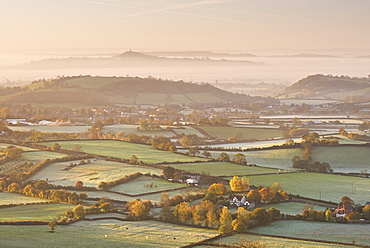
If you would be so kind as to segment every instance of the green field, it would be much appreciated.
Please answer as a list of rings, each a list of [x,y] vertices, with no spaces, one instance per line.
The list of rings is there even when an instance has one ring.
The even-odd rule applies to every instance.
[[[136,155],[139,161],[143,160],[142,161],[146,163],[158,163],[166,161],[167,162],[186,162],[198,160],[205,160],[205,159],[189,157],[169,152],[163,151],[158,150],[148,145],[144,145],[125,142],[116,141],[110,140],[97,140],[92,141],[62,141],[58,142],[62,148],[67,149],[71,149],[73,145],[77,144],[81,145],[84,152],[98,155],[109,156],[120,158],[124,158],[129,159],[132,155]],[[48,146],[55,142],[45,142],[40,144]]]
[[[336,172],[359,172],[365,169],[369,170],[370,168],[369,164],[370,158],[370,147],[345,146],[332,147],[330,146],[323,146],[321,147],[314,147],[311,153],[311,156],[314,161],[327,162],[330,164],[332,169]]]
[[[20,146],[6,143],[0,143],[0,149],[5,149],[9,146],[13,146],[18,147],[22,149],[24,149],[22,150],[26,152],[29,151],[36,151],[36,149],[24,146]]]
[[[91,126],[10,126],[8,127],[12,130],[23,131],[27,131],[34,130],[42,132],[47,132],[54,133],[52,132],[59,133],[82,133],[87,132],[90,127]]]
[[[356,224],[344,224],[328,222],[299,221],[295,220],[293,221],[276,221],[269,224],[269,225],[258,227],[249,231],[253,233],[275,235],[296,238],[301,238],[317,240],[321,240],[337,242],[342,242],[352,244],[352,241],[355,241],[355,244],[368,245],[370,242],[369,231],[370,233],[370,225]]]
[[[155,130],[141,131],[137,130],[137,127],[139,127],[139,125],[117,124],[118,125],[110,125],[104,126],[102,130],[105,133],[109,133],[107,132],[112,131],[116,133],[120,132],[124,132],[125,134],[134,133],[141,136],[143,135],[152,136],[158,136],[171,137],[175,135],[176,134],[171,131],[164,130],[154,131]]]
[[[0,172],[2,169],[7,169],[7,168],[16,166],[24,163],[25,162],[31,162],[35,164],[36,164],[46,159],[62,158],[63,157],[67,156],[67,155],[59,153],[44,151],[38,151],[34,152],[23,152],[20,157],[16,158],[13,160],[2,165],[0,165]]]
[[[144,201],[149,200],[153,202],[158,203],[162,193],[158,193],[141,196],[140,197],[130,196],[123,195],[116,193],[101,191],[79,191],[73,190],[73,192],[80,193],[85,192],[83,193],[87,193],[88,197],[93,198],[98,198],[107,197],[114,200],[123,201],[132,201],[138,198],[139,198]],[[184,197],[189,194],[191,195],[201,193],[205,193],[205,189],[201,187],[187,187],[187,188],[170,191],[167,192],[171,198],[175,196],[176,195],[180,195]]]
[[[327,137],[332,138],[337,138],[339,142],[339,144],[364,144],[367,142],[354,140],[353,139],[349,139],[348,137],[341,135],[337,134],[339,135],[331,135]]]
[[[126,183],[118,185],[109,189],[111,191],[129,194],[129,195],[133,195],[149,193],[167,190],[177,189],[180,188],[187,187],[187,185],[185,184],[175,183],[167,182],[169,181],[163,179],[155,178],[144,176],[142,176]],[[152,187],[149,186],[152,184]]]
[[[0,221],[46,221],[59,220],[59,215],[63,215],[66,210],[71,210],[76,206],[69,204],[54,203],[50,204],[25,205],[23,205],[0,209]]]
[[[336,203],[340,201],[341,197],[346,196],[350,197],[355,203],[364,205],[369,200],[370,188],[370,178],[363,178],[328,174],[310,173],[290,173],[288,174],[276,174],[272,175],[250,176],[248,177],[252,185],[257,185],[270,186],[276,182],[280,183],[284,188],[284,191],[291,194],[298,195],[315,199],[320,199],[334,202]]]
[[[203,163],[190,163],[170,164],[171,167],[182,170],[201,173],[204,172],[214,176],[221,176],[242,175],[262,174],[267,173],[276,173],[279,171],[275,169],[265,168],[254,166],[248,166],[227,162],[205,162]]]
[[[234,234],[234,235],[214,240],[209,243],[213,244],[234,245],[239,245],[240,240],[251,241],[258,241],[263,247],[286,248],[298,248],[296,247],[303,248],[339,248],[354,247],[352,246],[345,246],[341,245],[329,244],[317,242],[304,241],[288,239],[262,236],[245,234]],[[198,247],[208,247],[206,246],[195,246]]]
[[[184,133],[186,135],[191,134],[195,134],[200,137],[204,137],[205,136],[196,129],[188,126],[183,126],[179,127],[177,126],[175,127],[174,127],[173,131],[178,134],[180,134]]]
[[[48,202],[48,200],[46,199],[39,198],[27,196],[20,194],[16,193],[0,192],[0,205],[17,204],[36,203],[44,202]]]
[[[75,246],[88,248],[93,247],[175,247],[179,247],[218,235],[218,231],[176,225],[152,221],[142,221],[136,222],[112,220],[100,220],[98,221],[81,221],[65,226],[56,226],[56,233],[50,233],[47,226],[0,226],[0,247],[28,247],[33,248],[56,247],[71,247]]]
[[[217,158],[221,155],[219,154],[224,152],[228,154],[231,160],[235,153],[242,153],[246,156],[247,164],[255,164],[259,166],[269,167],[278,169],[289,170],[296,170],[292,166],[292,158],[296,155],[302,157],[303,155],[303,149],[297,148],[293,148],[291,149],[280,149],[270,150],[248,151],[241,152],[239,151],[209,151],[213,158]]]
[[[210,135],[214,137],[216,137],[220,139],[226,139],[230,137],[234,137],[238,134],[242,134],[244,139],[263,140],[273,138],[280,137],[280,130],[274,129],[252,128],[247,128],[225,127],[221,127],[201,126],[203,127],[198,127],[205,131]]]
[[[69,166],[71,162],[64,162],[51,164],[36,174],[32,176],[32,180],[48,179],[48,182],[55,185],[70,186],[74,186],[77,181],[82,181],[85,186],[97,187],[100,181],[108,182],[116,180],[125,176],[138,172],[145,174],[145,173],[149,173],[158,175],[162,175],[162,170],[154,168],[136,165],[102,160],[90,159],[91,163],[74,167],[69,170],[62,170]],[[72,163],[77,163],[80,161],[72,161]]]
[[[259,206],[258,207],[264,208],[267,210],[268,210],[272,207],[276,208],[276,209],[280,210],[281,213],[286,214],[296,215],[297,214],[301,214],[304,209],[307,209],[308,204],[307,204],[300,202],[288,202],[284,203],[271,204]],[[313,205],[309,205],[312,206],[315,211],[320,211],[318,210],[325,211],[326,209],[326,207],[324,207]]]

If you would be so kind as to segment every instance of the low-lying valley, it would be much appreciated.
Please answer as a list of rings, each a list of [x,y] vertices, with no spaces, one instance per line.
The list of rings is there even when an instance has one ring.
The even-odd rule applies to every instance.
[[[69,247],[77,244],[81,247],[337,247],[368,247],[370,226],[370,155],[369,78],[355,78],[318,75],[309,76],[288,87],[275,97],[258,97],[228,92],[207,84],[199,84],[153,78],[123,77],[93,77],[88,75],[37,80],[28,85],[0,88],[0,247]]]

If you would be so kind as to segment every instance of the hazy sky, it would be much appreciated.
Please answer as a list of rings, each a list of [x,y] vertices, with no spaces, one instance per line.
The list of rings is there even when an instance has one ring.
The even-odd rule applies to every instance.
[[[4,51],[16,49],[110,49],[163,50],[203,50],[247,52],[251,50],[276,48],[311,49],[336,49],[341,48],[370,49],[370,0],[365,0],[0,0],[0,49]]]

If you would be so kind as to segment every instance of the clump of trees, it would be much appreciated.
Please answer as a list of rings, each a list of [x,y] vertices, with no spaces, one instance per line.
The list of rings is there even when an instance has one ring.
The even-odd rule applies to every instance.
[[[143,202],[139,199],[137,199],[133,201],[129,201],[127,204],[127,209],[129,209],[130,213],[129,215],[130,217],[138,220],[147,218],[149,215],[150,210],[154,207],[150,200]]]
[[[166,137],[164,137],[160,136],[162,137],[158,137],[151,139],[150,138],[149,144],[150,142],[151,146],[157,149],[167,151],[175,152],[177,151],[176,147],[174,143],[170,141],[170,139]]]
[[[332,173],[333,171],[331,168],[330,164],[326,162],[317,162],[319,161],[312,162],[311,159],[306,158],[302,159],[298,156],[293,156],[292,160],[293,166],[293,168],[297,168],[312,172],[325,173]]]
[[[216,228],[222,233],[227,233],[233,231],[237,231],[242,232],[248,229],[261,225],[263,225],[280,218],[280,211],[273,208],[267,211],[262,208],[258,208],[253,211],[249,211],[242,207],[239,207],[235,215],[231,214],[227,207],[223,207],[222,209],[218,209],[214,203],[207,200],[203,200],[198,205],[190,206],[188,202],[183,202],[172,208],[167,206],[163,207],[160,212],[159,217],[161,220],[178,223],[189,224],[193,224],[207,227]]]
[[[244,176],[244,177],[239,178],[238,176],[234,176],[230,181],[230,187],[233,192],[244,192],[250,189],[250,180]]]

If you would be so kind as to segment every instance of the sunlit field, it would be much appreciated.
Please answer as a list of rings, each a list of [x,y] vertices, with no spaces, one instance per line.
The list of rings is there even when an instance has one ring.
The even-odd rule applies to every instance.
[[[62,141],[58,142],[62,148],[66,149],[70,149],[76,144],[81,145],[84,152],[98,155],[109,156],[120,158],[130,159],[131,155],[136,155],[138,157],[138,161],[142,161],[146,163],[158,163],[166,161],[167,162],[186,162],[200,160],[204,160],[206,159],[194,158],[185,156],[169,152],[163,151],[158,150],[148,145],[144,145],[118,141],[108,140],[81,141],[80,141]],[[40,144],[48,146],[55,142],[45,142]]]
[[[36,203],[44,202],[48,202],[50,200],[35,197],[27,196],[20,194],[16,193],[0,192],[0,205],[17,204]]]
[[[48,221],[59,220],[59,215],[64,215],[66,210],[72,210],[76,205],[57,203],[53,203],[51,204],[45,204],[13,206],[14,207],[4,208],[0,209],[0,221]]]
[[[123,193],[127,194],[132,195],[144,194],[149,193],[161,191],[170,190],[187,187],[187,185],[185,184],[176,183],[172,183],[166,180],[162,179],[143,176],[138,178],[137,178],[126,183],[118,185],[109,189],[111,191]]]
[[[51,164],[30,178],[36,180],[44,179],[44,180],[48,179],[48,182],[55,185],[70,186],[74,186],[77,181],[82,181],[85,186],[97,187],[100,181],[108,182],[116,180],[125,176],[138,172],[145,174],[146,173],[161,175],[162,171],[159,169],[148,167],[123,163],[101,160],[91,159],[90,164],[80,165],[74,167],[68,170],[63,170],[69,166],[71,162],[64,162]],[[80,162],[78,161],[72,161],[75,164]]]

